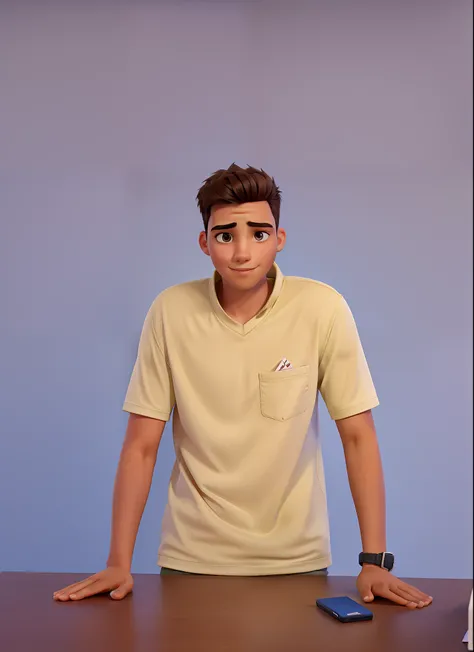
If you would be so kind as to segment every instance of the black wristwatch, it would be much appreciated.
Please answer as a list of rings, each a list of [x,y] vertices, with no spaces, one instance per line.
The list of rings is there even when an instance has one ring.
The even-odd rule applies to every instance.
[[[387,570],[387,571],[391,571],[394,565],[394,556],[391,552],[373,553],[366,553],[362,552],[359,556],[359,563],[362,567],[364,563],[378,566]]]

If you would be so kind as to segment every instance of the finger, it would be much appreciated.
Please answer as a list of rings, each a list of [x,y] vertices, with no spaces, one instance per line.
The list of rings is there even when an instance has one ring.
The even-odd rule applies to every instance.
[[[403,586],[397,585],[399,586],[390,586],[391,590],[398,595],[406,599],[410,602],[414,602],[418,608],[422,608],[430,604],[425,599],[421,599],[418,591],[410,591],[409,589],[405,589]]]
[[[394,593],[407,600],[410,602],[415,604],[417,608],[421,608],[425,606],[423,601],[422,601],[416,596],[400,587],[392,587],[393,594]]]
[[[84,581],[81,582],[69,585],[60,590],[56,591],[53,593],[53,597],[57,597],[60,595],[66,594],[70,591],[72,590],[80,584],[84,584]]]
[[[415,587],[403,582],[398,583],[398,588],[400,588],[407,592],[411,593],[419,602],[423,602],[424,605],[430,604],[433,600],[432,596],[427,595]]]
[[[359,592],[361,596],[365,602],[371,602],[374,600],[374,596],[371,589],[371,585],[370,582],[359,583],[361,584],[358,587]]]
[[[115,600],[120,600],[122,599],[131,592],[132,588],[129,584],[123,584],[109,594]]]
[[[98,580],[90,585],[78,591],[76,591],[69,596],[71,600],[77,601],[90,596],[98,594],[104,592],[109,591],[115,587],[108,582],[102,580]]]
[[[365,602],[372,602],[374,599],[374,595],[371,590],[370,585],[366,586],[362,586],[360,590],[360,593],[362,597]]]
[[[89,577],[84,580],[70,585],[61,590],[54,593],[53,596],[56,599],[66,599],[73,593],[83,588],[96,581],[97,578],[94,576]]]
[[[395,603],[408,608],[413,609],[417,609],[417,602],[412,601],[405,598],[399,595],[393,591],[389,588],[384,586],[380,591],[377,591],[377,595],[383,598],[390,600]]]

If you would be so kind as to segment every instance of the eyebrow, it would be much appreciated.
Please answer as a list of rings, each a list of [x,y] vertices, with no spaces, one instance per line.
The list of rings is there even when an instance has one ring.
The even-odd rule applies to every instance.
[[[211,231],[220,230],[229,230],[235,228],[238,224],[235,222],[227,224],[221,225],[217,225],[212,227]],[[263,223],[248,221],[247,224],[248,226],[258,228],[266,228],[273,229],[272,224],[268,223]]]

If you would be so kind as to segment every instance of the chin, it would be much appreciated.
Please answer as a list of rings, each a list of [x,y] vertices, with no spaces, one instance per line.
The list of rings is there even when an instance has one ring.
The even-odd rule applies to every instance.
[[[235,289],[246,290],[252,289],[264,281],[267,276],[262,274],[261,270],[255,270],[247,274],[242,274],[230,272],[223,276],[224,282],[230,287],[234,287]]]

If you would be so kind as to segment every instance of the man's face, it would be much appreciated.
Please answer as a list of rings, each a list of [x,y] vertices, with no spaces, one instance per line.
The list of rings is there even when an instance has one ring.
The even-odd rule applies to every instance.
[[[283,249],[286,238],[284,229],[279,228],[277,232],[274,218],[269,205],[265,200],[234,205],[216,205],[212,209],[207,232],[200,232],[199,241],[202,251],[210,256],[215,267],[226,286],[241,290],[251,290],[263,280],[272,266],[277,252]]]

